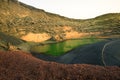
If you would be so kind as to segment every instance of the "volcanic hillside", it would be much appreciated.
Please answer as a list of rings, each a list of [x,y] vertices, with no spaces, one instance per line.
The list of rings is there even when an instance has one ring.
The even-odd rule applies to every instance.
[[[29,41],[39,42],[51,39],[52,40],[59,40],[57,41],[64,40],[74,38],[79,38],[91,36],[100,37],[120,37],[120,13],[113,13],[102,15],[98,17],[92,19],[82,20],[75,19],[71,19],[55,14],[47,12],[43,10],[39,9],[33,7],[17,1],[18,0],[0,0],[0,32],[2,32],[15,37],[20,38],[24,40]]]

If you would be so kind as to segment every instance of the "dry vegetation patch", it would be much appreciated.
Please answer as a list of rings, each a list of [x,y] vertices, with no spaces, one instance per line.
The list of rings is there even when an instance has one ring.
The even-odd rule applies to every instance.
[[[68,65],[60,64],[52,62],[48,62],[37,59],[26,53],[18,51],[14,51],[16,52],[0,52],[0,80],[119,80],[120,78],[120,68],[115,66],[109,67],[96,66],[84,64],[80,64]]]

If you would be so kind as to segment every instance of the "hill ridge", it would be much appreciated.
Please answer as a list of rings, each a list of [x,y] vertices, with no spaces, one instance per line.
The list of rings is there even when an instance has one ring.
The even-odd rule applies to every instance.
[[[0,16],[0,28],[1,26],[0,32],[3,32],[9,35],[14,36],[18,38],[26,37],[30,34],[31,33],[35,35],[38,34],[44,38],[45,36],[46,35],[42,36],[43,34],[47,34],[47,36],[49,36],[48,40],[50,39],[60,41],[75,38],[80,38],[93,36],[98,37],[114,37],[115,34],[115,37],[119,37],[120,32],[119,31],[120,27],[119,29],[120,23],[119,25],[120,19],[120,13],[111,14],[110,16],[106,17],[102,16],[104,15],[92,19],[88,19],[84,20],[73,19],[62,16],[52,13],[47,12],[41,9],[38,9],[34,7],[27,5],[23,3],[19,2],[19,4],[13,3],[17,1],[18,0],[3,0],[3,2],[0,3],[0,11],[1,9]],[[4,1],[10,1],[11,1],[11,5],[5,5]],[[26,38],[23,40],[30,41]],[[108,15],[110,14],[106,14],[106,16]],[[41,39],[39,38],[38,38],[39,40]],[[37,42],[34,40],[33,40],[33,41]],[[75,36],[72,36],[73,35]],[[81,36],[82,35],[84,36]]]

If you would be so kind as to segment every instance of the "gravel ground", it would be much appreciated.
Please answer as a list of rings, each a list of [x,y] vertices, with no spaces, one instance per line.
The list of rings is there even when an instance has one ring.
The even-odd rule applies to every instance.
[[[59,58],[61,59],[57,60],[62,63],[69,64],[77,64],[81,63],[79,64],[83,63],[88,64],[98,65],[111,66],[115,65],[120,66],[120,39],[108,39],[110,40],[103,41],[93,44],[82,47],[79,47],[64,55]]]

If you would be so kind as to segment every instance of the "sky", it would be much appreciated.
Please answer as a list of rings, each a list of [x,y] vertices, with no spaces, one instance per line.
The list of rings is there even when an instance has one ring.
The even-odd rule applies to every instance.
[[[69,18],[82,19],[86,19],[93,18],[100,15],[108,13],[120,13],[120,0],[19,0],[19,1],[29,5],[33,6],[37,8],[42,9],[48,12],[58,14],[62,16],[69,17]]]

